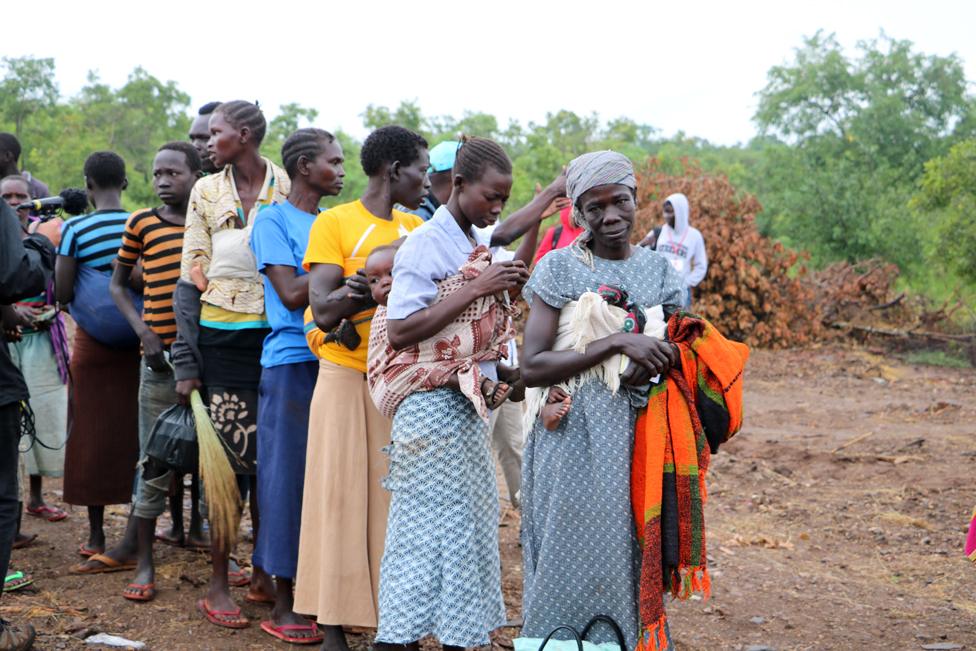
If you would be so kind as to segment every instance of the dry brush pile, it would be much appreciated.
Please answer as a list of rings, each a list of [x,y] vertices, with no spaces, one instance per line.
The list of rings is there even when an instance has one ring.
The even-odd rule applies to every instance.
[[[708,275],[696,290],[694,310],[720,328],[727,336],[756,346],[774,348],[801,345],[820,339],[825,335],[817,293],[805,280],[806,271],[798,254],[761,235],[755,224],[755,216],[762,208],[753,196],[739,194],[724,176],[709,174],[686,162],[682,176],[669,175],[660,169],[656,160],[652,158],[638,173],[638,212],[634,237],[641,238],[653,227],[660,225],[662,203],[668,195],[679,192],[687,196],[691,206],[691,224],[703,232],[709,259]]]
[[[706,173],[686,161],[680,177],[663,172],[654,158],[638,171],[638,211],[634,234],[636,241],[662,222],[662,203],[668,195],[678,192],[687,195],[691,208],[691,223],[703,233],[709,258],[708,274],[696,291],[693,310],[717,325],[727,336],[759,347],[778,348],[803,345],[851,332],[869,336],[897,337],[905,340],[962,342],[973,347],[974,334],[950,333],[954,313],[963,306],[959,301],[932,308],[922,296],[893,295],[899,268],[882,260],[837,263],[815,272],[807,268],[805,255],[785,248],[782,244],[762,236],[755,224],[755,216],[762,208],[756,197],[738,192],[724,176]]]

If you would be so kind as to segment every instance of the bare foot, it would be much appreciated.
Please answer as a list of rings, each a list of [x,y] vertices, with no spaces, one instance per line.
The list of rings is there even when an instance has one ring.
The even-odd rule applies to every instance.
[[[482,381],[481,389],[487,405],[489,409],[497,409],[511,394],[513,390],[512,386],[505,382],[495,382],[487,378]]]
[[[327,625],[319,627],[324,637],[320,650],[323,651],[350,651],[342,626],[336,625]]]
[[[554,388],[550,390],[546,403],[541,410],[541,416],[544,427],[550,431],[555,430],[559,425],[561,421],[569,412],[572,400],[570,396],[560,389]]]

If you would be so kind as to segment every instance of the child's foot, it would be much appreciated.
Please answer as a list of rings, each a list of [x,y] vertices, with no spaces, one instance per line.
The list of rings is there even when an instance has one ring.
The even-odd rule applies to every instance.
[[[562,390],[554,388],[550,390],[547,400],[541,411],[541,416],[544,427],[550,431],[555,430],[559,425],[561,421],[568,413],[570,409],[572,400],[570,396]]]
[[[489,409],[497,409],[511,394],[513,390],[512,386],[504,382],[495,382],[487,378],[482,381],[481,389],[487,405]]]

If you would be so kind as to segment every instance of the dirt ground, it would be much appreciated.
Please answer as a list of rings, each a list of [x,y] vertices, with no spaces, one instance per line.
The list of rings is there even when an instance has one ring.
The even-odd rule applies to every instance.
[[[976,499],[976,371],[910,366],[862,349],[827,347],[785,352],[755,351],[747,372],[745,429],[714,458],[706,516],[713,595],[707,602],[697,599],[669,605],[672,632],[679,649],[976,649],[976,568],[961,555],[965,527]],[[150,604],[132,604],[119,596],[127,574],[76,577],[64,571],[79,559],[74,552],[85,537],[84,510],[75,508],[64,523],[48,523],[25,517],[25,530],[39,534],[39,543],[13,554],[13,567],[33,573],[37,589],[3,597],[0,617],[31,621],[39,630],[37,649],[87,649],[80,639],[98,630],[146,642],[150,649],[283,649],[258,628],[268,609],[243,603],[244,589],[234,590],[253,626],[237,633],[206,624],[193,606],[203,592],[209,569],[206,555],[157,545],[159,596]],[[521,581],[517,512],[505,507],[501,529],[505,594],[513,624],[519,622]],[[120,508],[107,518],[110,540],[120,536],[126,512]],[[508,649],[516,627],[497,631],[495,647]],[[50,498],[61,506],[57,482],[48,483]],[[366,648],[368,637],[356,636],[355,647]],[[241,557],[248,558],[249,544],[241,543]]]

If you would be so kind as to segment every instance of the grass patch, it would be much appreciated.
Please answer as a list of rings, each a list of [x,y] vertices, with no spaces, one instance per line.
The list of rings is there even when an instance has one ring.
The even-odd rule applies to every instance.
[[[923,365],[962,369],[968,369],[973,367],[968,359],[961,354],[955,354],[942,350],[918,350],[906,354],[904,357],[905,362],[914,365]]]

